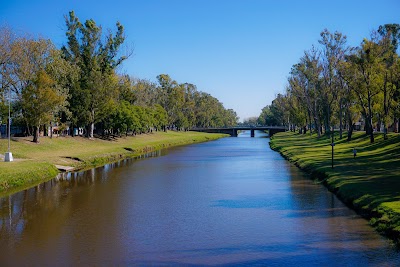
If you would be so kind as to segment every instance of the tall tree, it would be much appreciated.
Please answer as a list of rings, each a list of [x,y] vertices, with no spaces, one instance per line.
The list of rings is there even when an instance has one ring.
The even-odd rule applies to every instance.
[[[33,142],[39,143],[39,130],[41,125],[46,124],[52,120],[54,115],[54,111],[66,103],[66,95],[60,94],[56,87],[56,83],[44,70],[40,70],[33,81],[22,91],[22,106],[25,112],[25,118],[29,125],[33,126],[34,129]]]
[[[67,28],[66,35],[68,39],[67,45],[62,47],[64,57],[79,69],[79,82],[75,84],[71,90],[69,99],[75,123],[79,126],[86,125],[89,139],[93,137],[94,126],[96,122],[99,122],[106,113],[104,112],[115,97],[115,88],[118,86],[115,78],[115,70],[128,56],[118,56],[119,49],[125,39],[123,26],[118,22],[116,23],[117,31],[114,36],[111,32],[105,36],[105,42],[102,38],[102,28],[96,25],[95,21],[91,19],[82,24],[72,11],[65,18]]]
[[[39,129],[42,123],[47,125],[52,121],[53,115],[62,109],[66,110],[67,102],[65,101],[68,91],[64,78],[70,76],[72,69],[65,60],[62,59],[60,54],[50,40],[40,39],[36,40],[28,37],[20,37],[12,44],[13,56],[10,62],[10,73],[9,78],[11,87],[14,95],[21,108],[20,113],[27,124],[27,128],[34,127],[34,142],[38,142],[39,134]]]
[[[338,74],[338,70],[340,62],[343,61],[348,49],[346,46],[347,38],[346,36],[339,32],[331,33],[326,29],[320,33],[321,38],[319,42],[322,46],[323,55],[322,60],[322,75],[323,79],[321,96],[325,118],[326,128],[330,127],[334,125],[331,121],[335,111],[338,113],[339,123],[340,138],[342,138],[343,124],[343,103],[345,95],[344,94],[343,82]]]
[[[320,62],[320,53],[314,46],[311,50],[305,51],[304,56],[300,58],[300,62],[292,67],[289,80],[289,85],[288,89],[291,91],[291,95],[297,97],[298,105],[295,105],[305,109],[308,121],[310,130],[312,130],[311,123],[314,122],[314,127],[319,137],[321,134],[321,120],[320,107],[322,100],[321,81],[320,76],[322,69]],[[293,103],[291,100],[287,103]],[[294,107],[292,104],[292,110]]]
[[[400,24],[386,24],[379,27],[378,32],[381,37],[378,41],[378,43],[382,48],[382,55],[384,62],[384,70],[383,83],[381,89],[383,96],[383,106],[382,119],[384,131],[384,139],[387,139],[388,126],[392,121],[392,120],[395,115],[395,110],[394,108],[399,100],[400,81],[399,72],[400,61],[397,53],[398,43],[400,39]]]
[[[383,81],[382,76],[383,59],[381,55],[382,51],[381,47],[373,40],[364,39],[360,48],[355,49],[353,53],[346,57],[350,65],[352,76],[348,77],[347,81],[355,91],[358,99],[358,103],[361,108],[361,112],[365,118],[366,128],[366,132],[370,137],[370,142],[374,143],[373,124],[373,119],[375,111],[375,105],[377,102],[377,97],[380,92],[380,83]]]
[[[341,94],[341,99],[340,103],[341,107],[344,111],[345,115],[345,120],[348,125],[347,137],[347,141],[351,141],[356,122],[358,122],[360,118],[360,114],[361,110],[360,105],[356,105],[357,99],[356,89],[359,85],[356,78],[354,77],[358,77],[358,72],[347,59],[339,63],[338,70],[338,74],[342,83],[343,92]],[[350,55],[352,53],[350,49]]]

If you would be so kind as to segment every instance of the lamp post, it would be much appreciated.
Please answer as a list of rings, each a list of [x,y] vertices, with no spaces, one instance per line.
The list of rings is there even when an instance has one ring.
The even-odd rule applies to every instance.
[[[11,129],[10,131],[11,125],[11,90],[9,87],[9,99],[8,116],[8,152],[5,153],[4,161],[7,162],[11,162],[13,161],[13,157],[11,152],[10,149],[10,143]]]

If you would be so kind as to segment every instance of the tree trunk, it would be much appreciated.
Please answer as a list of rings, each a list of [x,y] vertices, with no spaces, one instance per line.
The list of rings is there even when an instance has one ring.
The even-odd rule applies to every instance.
[[[389,112],[389,104],[388,93],[387,84],[388,78],[388,74],[386,71],[385,76],[383,90],[384,99],[383,102],[384,102],[383,105],[383,126],[384,140],[386,140],[388,139],[387,134],[387,129],[388,125],[387,124]],[[380,125],[379,126],[380,128]]]
[[[71,132],[70,132],[72,137],[76,137],[75,136],[74,126],[71,122],[70,126]]]
[[[90,124],[85,127],[86,129],[85,137],[86,136],[88,138],[90,138],[90,134],[91,124]]]
[[[399,132],[400,128],[400,119],[397,119],[397,127],[396,125],[397,129],[397,134]]]
[[[370,135],[373,131],[372,118],[369,117],[371,116],[367,116],[367,118],[365,122],[365,130],[367,135]]]
[[[370,143],[374,143],[374,134],[373,129],[371,129],[370,134]]]
[[[349,124],[349,128],[347,136],[347,141],[351,141],[352,137],[352,135],[354,128],[355,125],[353,124]]]
[[[93,138],[94,136],[94,123],[91,123],[90,126],[89,138]]]
[[[372,119],[370,115],[368,115],[366,122],[366,134],[370,136],[370,143],[374,143],[374,134],[373,130]]]
[[[388,139],[387,132],[388,134],[388,129],[385,123],[384,122],[384,126],[383,129],[384,127],[383,131],[384,135],[384,140],[387,140]]]
[[[370,92],[368,92],[368,122],[370,139],[370,143],[374,143],[374,135],[373,131],[372,116],[372,107],[371,103],[372,101],[372,97]]]
[[[318,137],[322,136],[321,135],[321,128],[318,122],[318,118],[316,117],[314,117],[314,121],[316,132],[317,130]]]
[[[347,122],[348,126],[347,141],[351,141],[352,137],[352,133],[353,133],[355,126],[355,122],[354,124],[353,119],[348,105],[346,108],[346,110]]]
[[[330,112],[330,106],[327,106],[327,110],[326,113],[327,111],[326,124],[327,128],[325,128],[329,130],[329,135],[331,130],[330,124],[331,125],[330,115],[331,117]],[[334,126],[332,126],[332,131],[334,131]]]
[[[91,113],[91,122],[89,126],[88,127],[88,138],[92,139],[94,135],[94,128],[95,116],[95,112],[92,108]]]
[[[380,114],[378,114],[378,119],[376,127],[376,131],[379,132],[381,132],[381,129],[382,119]]]
[[[30,127],[27,122],[26,124],[27,136],[31,136],[31,134],[32,136]]]
[[[39,133],[40,135],[39,128],[40,130],[39,126],[34,126],[33,141],[35,143],[39,143]]]

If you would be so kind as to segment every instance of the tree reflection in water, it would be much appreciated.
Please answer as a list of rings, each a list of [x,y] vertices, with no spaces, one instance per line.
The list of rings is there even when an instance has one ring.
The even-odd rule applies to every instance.
[[[12,246],[12,240],[20,240],[25,230],[29,228],[31,222],[35,221],[32,225],[45,227],[46,231],[53,231],[56,233],[60,227],[56,224],[45,223],[46,214],[51,214],[57,211],[59,212],[58,223],[62,224],[68,216],[71,216],[73,209],[80,204],[73,198],[67,197],[70,193],[72,188],[81,188],[81,190],[90,190],[90,185],[97,183],[105,183],[108,178],[108,173],[113,169],[127,165],[131,161],[152,157],[156,157],[162,154],[162,150],[157,150],[137,157],[132,159],[128,159],[85,171],[73,173],[61,173],[54,179],[31,188],[0,199],[0,245]],[[85,199],[80,198],[79,201],[85,201]],[[45,225],[38,223],[42,221]],[[86,197],[86,202],[90,199]]]

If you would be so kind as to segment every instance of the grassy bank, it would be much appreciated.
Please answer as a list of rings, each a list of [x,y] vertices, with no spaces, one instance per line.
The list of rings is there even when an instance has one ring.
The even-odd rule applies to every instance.
[[[400,243],[400,134],[390,134],[388,140],[384,140],[382,135],[376,135],[375,144],[369,144],[369,139],[364,133],[356,132],[351,142],[347,142],[345,137],[341,140],[335,137],[334,169],[331,168],[331,140],[327,137],[319,138],[315,135],[302,135],[290,132],[275,134],[271,141],[271,148],[278,151],[285,157],[307,172],[311,173],[312,177],[321,180],[329,189],[335,193],[348,205],[370,220],[370,224],[380,232],[388,236],[398,244]],[[358,155],[354,159],[352,151],[355,146]]]
[[[32,138],[12,138],[11,147],[15,162],[6,162],[0,161],[0,197],[32,186],[55,177],[58,171],[55,165],[70,166],[76,169],[85,169],[99,166],[126,158],[135,157],[146,153],[164,148],[202,142],[217,139],[226,136],[221,134],[212,134],[192,132],[175,132],[169,131],[168,133],[160,132],[149,134],[145,134],[133,137],[123,137],[111,141],[98,139],[90,140],[86,138],[76,137],[40,138],[40,144],[31,142]],[[7,143],[6,139],[0,139],[0,153],[7,152]]]

